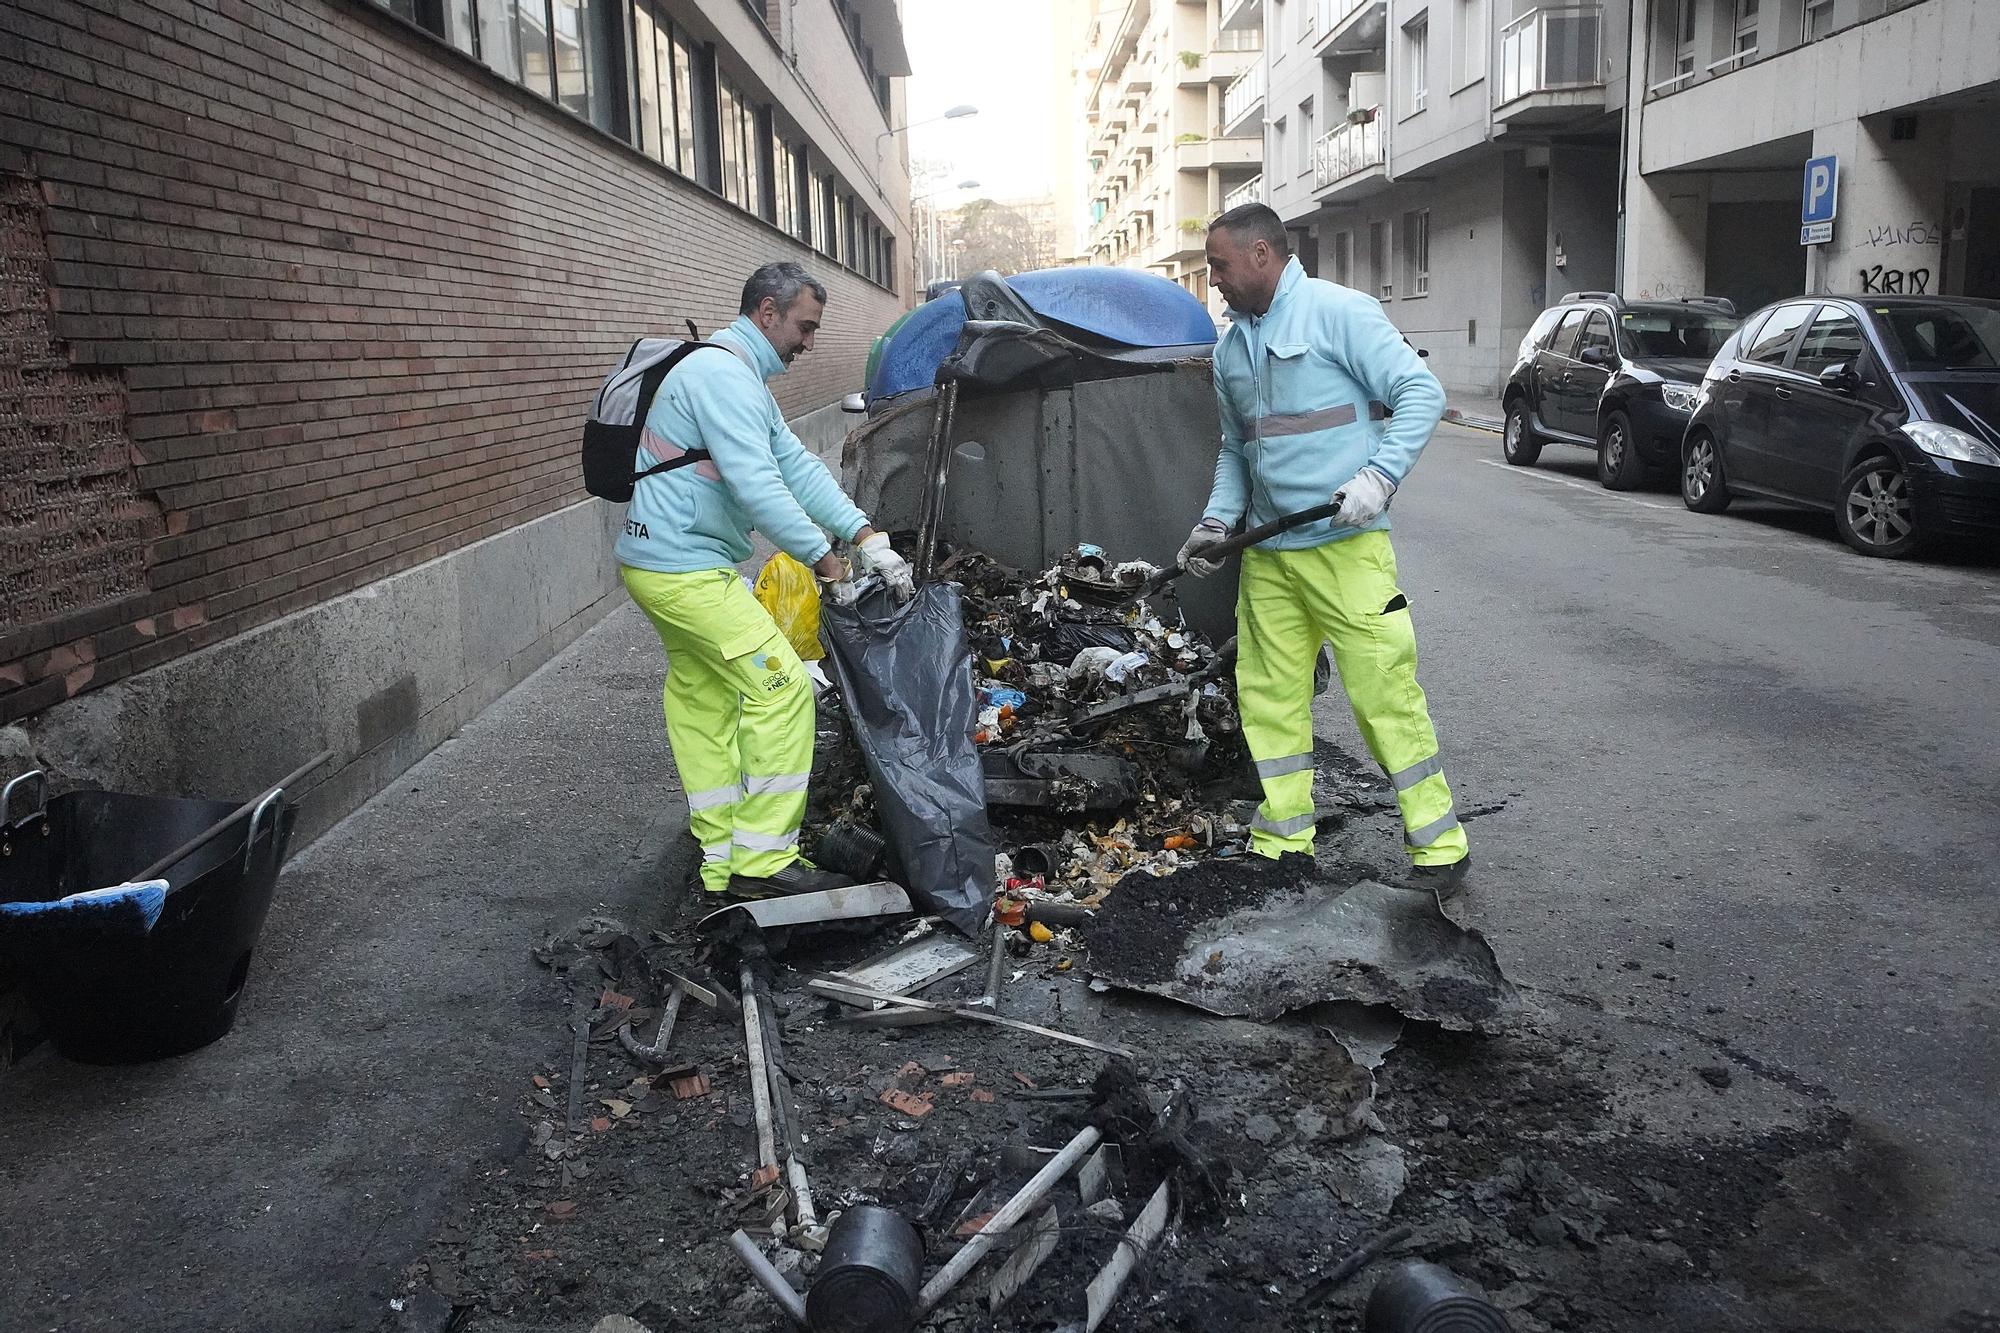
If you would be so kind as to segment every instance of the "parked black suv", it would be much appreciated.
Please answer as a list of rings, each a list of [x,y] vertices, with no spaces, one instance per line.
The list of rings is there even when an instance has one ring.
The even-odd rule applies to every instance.
[[[1683,447],[1681,484],[1684,503],[1696,512],[1717,513],[1737,494],[1772,498],[1809,508],[1832,509],[1838,534],[1863,555],[1908,556],[1932,536],[1962,536],[1993,543],[2000,535],[2000,301],[1940,297],[1810,296],[1782,301],[1754,313],[1725,345],[1707,372]]]
[[[1651,469],[1671,469],[1678,465],[1682,438],[1701,378],[1713,356],[1737,326],[1733,304],[1723,299],[1706,297],[1664,302],[1628,302],[1610,292],[1574,292],[1541,314],[1523,341],[1501,398],[1505,414],[1504,457],[1517,466],[1533,465],[1546,442],[1579,445],[1597,450],[1599,479],[1607,488],[1623,490],[1642,484]]]

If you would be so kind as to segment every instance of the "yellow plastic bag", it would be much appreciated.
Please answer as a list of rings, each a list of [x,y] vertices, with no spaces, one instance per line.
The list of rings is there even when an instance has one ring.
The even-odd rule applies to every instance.
[[[820,599],[816,579],[810,569],[783,552],[777,552],[767,561],[754,582],[753,589],[756,599],[767,610],[801,659],[811,661],[821,659],[825,653],[820,641]]]

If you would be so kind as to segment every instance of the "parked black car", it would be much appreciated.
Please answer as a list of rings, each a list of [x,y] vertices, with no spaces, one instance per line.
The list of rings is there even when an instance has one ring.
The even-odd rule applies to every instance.
[[[2000,533],[2000,302],[1956,297],[1795,297],[1755,312],[1723,347],[1705,376],[1682,450],[1681,487],[1686,506],[1700,513],[1720,512],[1734,495],[1753,495],[1832,512],[1839,535],[1863,555],[1899,558],[1913,553],[1932,537],[1957,536],[1991,540]]]
[[[1578,445],[1598,451],[1598,478],[1608,488],[1624,490],[1641,484],[1652,470],[1671,470],[1678,464],[1680,445],[1703,371],[1736,326],[1734,307],[1724,299],[1706,297],[1664,302],[1628,302],[1610,292],[1575,292],[1541,314],[1523,341],[1501,398],[1505,413],[1504,456],[1513,465],[1533,465],[1548,442]]]

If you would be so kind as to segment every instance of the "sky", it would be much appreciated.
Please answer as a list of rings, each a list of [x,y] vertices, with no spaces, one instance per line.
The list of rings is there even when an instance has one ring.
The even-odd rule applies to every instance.
[[[1053,192],[1055,167],[1051,146],[1060,102],[1054,65],[1051,0],[904,0],[905,41],[914,73],[906,83],[913,173],[933,164],[943,169],[934,183],[948,187],[937,196],[945,207],[977,197],[1000,199],[1032,198]],[[963,102],[979,107],[979,115],[916,126]],[[980,181],[980,189],[960,193],[948,188],[968,178]]]

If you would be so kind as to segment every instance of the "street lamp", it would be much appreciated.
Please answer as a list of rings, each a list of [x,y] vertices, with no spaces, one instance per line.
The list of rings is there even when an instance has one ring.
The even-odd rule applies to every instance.
[[[938,208],[934,203],[924,210],[924,220],[920,230],[923,255],[923,282],[926,286],[938,276],[937,271],[941,266],[939,262]],[[913,197],[912,208],[941,194],[977,189],[982,182],[968,179],[948,187],[939,187]]]
[[[970,104],[960,104],[949,109],[940,115],[886,130],[878,135],[876,144],[877,156],[876,176],[879,190],[882,171],[882,149],[886,140],[914,128],[944,120],[961,118],[978,114],[978,108]]]

